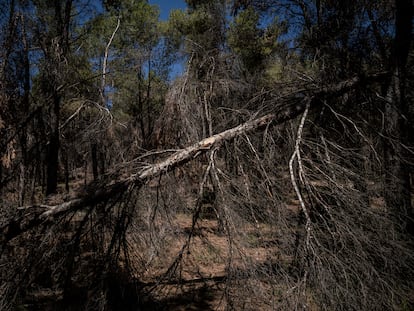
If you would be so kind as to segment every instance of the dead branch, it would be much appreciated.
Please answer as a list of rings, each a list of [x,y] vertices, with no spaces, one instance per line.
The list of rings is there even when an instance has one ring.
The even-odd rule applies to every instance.
[[[105,92],[106,80],[107,70],[106,70],[109,52],[109,49],[111,45],[116,33],[118,30],[120,26],[120,18],[118,15],[117,23],[116,27],[111,36],[105,49],[105,53],[103,63],[102,72],[101,87],[100,91],[101,99],[103,105],[106,104],[105,101]]]
[[[11,220],[5,225],[0,230],[2,236],[0,243],[6,243],[15,237],[28,230],[38,225],[53,220],[51,219],[69,211],[74,211],[101,203],[114,197],[120,196],[129,189],[135,188],[139,188],[153,178],[161,175],[173,170],[177,167],[182,165],[213,149],[217,149],[225,142],[252,131],[264,129],[270,125],[278,125],[295,118],[306,110],[308,106],[312,109],[321,104],[325,98],[338,96],[356,87],[377,81],[383,78],[385,74],[376,74],[369,77],[357,77],[312,91],[305,91],[301,94],[297,94],[285,100],[286,105],[281,105],[279,111],[251,120],[240,125],[204,139],[184,149],[180,150],[161,162],[143,167],[140,171],[131,175],[127,178],[105,185],[98,187],[90,187],[94,190],[84,195],[72,200],[56,205],[40,205],[18,208],[22,212],[20,216]]]

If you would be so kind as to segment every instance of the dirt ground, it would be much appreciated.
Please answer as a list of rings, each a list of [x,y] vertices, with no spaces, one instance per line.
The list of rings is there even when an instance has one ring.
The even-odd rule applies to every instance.
[[[164,256],[157,257],[148,264],[145,273],[136,276],[145,283],[144,289],[157,304],[161,310],[225,310],[230,299],[235,309],[254,310],[273,310],[271,299],[278,299],[274,292],[274,284],[269,284],[265,275],[261,278],[260,273],[266,274],[271,267],[271,263],[277,260],[287,265],[293,260],[290,256],[282,255],[279,249],[279,243],[275,238],[275,228],[265,224],[247,225],[243,228],[236,228],[244,232],[243,240],[231,239],[225,234],[218,231],[218,223],[216,219],[200,219],[192,230],[192,216],[182,213],[177,215],[171,220],[176,231],[174,237],[165,242]],[[188,245],[188,237],[191,232],[192,237]],[[141,249],[136,249],[135,253],[142,253]],[[266,295],[269,300],[262,300]],[[291,210],[295,210],[295,206],[291,206]]]

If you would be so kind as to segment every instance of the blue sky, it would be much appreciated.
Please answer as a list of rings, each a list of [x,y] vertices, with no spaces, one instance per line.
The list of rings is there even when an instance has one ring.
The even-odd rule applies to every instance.
[[[187,7],[185,1],[183,0],[150,0],[147,2],[154,5],[158,5],[160,8],[160,19],[163,20],[167,20],[169,16],[170,11],[174,9],[184,9]],[[102,2],[97,0],[93,0],[92,2],[94,5],[96,10],[101,11],[102,9]]]
[[[184,9],[186,8],[186,4],[184,0],[149,0],[149,3],[159,5],[160,9],[160,20],[164,20],[168,19],[170,11],[174,9]]]
[[[167,20],[169,16],[171,10],[178,9],[184,9],[187,7],[185,1],[183,0],[149,0],[149,3],[154,5],[158,5],[160,8],[160,19],[163,20]],[[184,65],[180,62],[176,62],[176,63],[172,65],[170,76],[171,80],[179,76],[183,73],[184,69]]]
[[[160,19],[166,21],[168,18],[171,10],[178,9],[186,9],[187,5],[186,6],[185,0],[149,0],[148,2],[152,5],[158,5],[160,9]],[[184,70],[183,63],[178,62],[173,64],[171,70],[170,78],[174,79],[176,77],[182,74]],[[98,0],[92,0],[96,11],[99,12],[104,9],[102,7],[102,2]]]

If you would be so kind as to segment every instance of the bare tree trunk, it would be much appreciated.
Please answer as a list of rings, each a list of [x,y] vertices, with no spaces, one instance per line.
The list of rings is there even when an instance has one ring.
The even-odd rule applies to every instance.
[[[406,162],[406,150],[404,149],[405,141],[405,130],[403,108],[404,102],[402,96],[401,82],[399,73],[396,71],[390,85],[387,98],[391,101],[386,103],[385,115],[386,119],[387,137],[385,141],[385,200],[388,208],[395,218],[396,224],[402,231],[414,233],[413,229],[413,213],[411,204],[410,183],[410,170],[409,166]]]
[[[97,150],[97,146],[95,142],[92,142],[91,145],[91,156],[92,166],[93,178],[95,181],[97,180],[99,176],[98,169],[98,163]]]
[[[414,233],[413,213],[411,204],[410,183],[410,168],[406,161],[407,157],[405,147],[408,143],[406,118],[408,110],[406,98],[406,64],[411,42],[411,22],[413,14],[413,10],[411,0],[396,0],[396,33],[392,61],[394,69],[387,92],[385,112],[386,131],[387,137],[385,141],[385,200],[388,208],[395,218],[397,226],[401,231]]]
[[[47,152],[47,163],[46,192],[46,196],[51,194],[56,193],[57,189],[58,177],[58,160],[59,144],[58,133],[53,133],[50,139]]]
[[[102,74],[100,92],[101,102],[102,106],[106,106],[107,103],[106,98],[105,92],[106,84],[107,64],[109,55],[109,50],[113,40],[120,26],[120,18],[118,15],[117,24],[117,25],[110,38],[107,45],[106,45],[103,62],[102,67]]]
[[[99,164],[99,171],[100,175],[104,175],[105,173],[105,148],[102,148],[99,152],[98,160]]]
[[[22,162],[19,165],[20,172],[19,179],[19,190],[18,197],[19,205],[23,205],[24,204],[25,194],[25,181],[26,169],[25,165],[22,160]]]
[[[47,154],[46,158],[47,162],[47,176],[46,195],[56,193],[57,189],[59,164],[58,159],[60,143],[60,132],[59,128],[60,124],[59,120],[60,116],[60,95],[56,93],[54,95],[53,108],[51,112],[51,116],[50,120],[52,129],[47,150]]]
[[[67,150],[65,150],[62,154],[64,168],[65,180],[65,188],[66,192],[69,192],[70,187],[69,186],[70,175],[69,164],[69,157],[67,153]]]
[[[62,80],[61,74],[64,64],[61,60],[65,58],[69,51],[69,31],[72,6],[72,0],[65,0],[63,11],[62,10],[62,3],[58,1],[54,2],[55,16],[54,16],[57,21],[55,30],[58,35],[56,44],[54,38],[50,38],[52,43],[51,47],[44,47],[44,51],[48,51],[49,60],[52,62],[51,65],[56,72],[52,75],[51,90],[53,100],[50,115],[50,123],[51,131],[47,151],[47,180],[46,195],[56,193],[57,189],[59,165],[60,133],[60,108],[62,96],[61,91],[62,85],[60,81]]]
[[[26,33],[26,27],[25,20],[23,15],[20,16],[22,31],[22,41],[24,49],[24,57],[23,61],[24,65],[24,92],[22,100],[22,107],[21,109],[24,117],[29,114],[30,78],[30,72],[29,49]],[[22,205],[24,204],[26,188],[26,173],[28,164],[27,147],[27,125],[21,129],[19,137],[21,148],[21,155],[22,157],[20,165],[19,196],[19,204]]]

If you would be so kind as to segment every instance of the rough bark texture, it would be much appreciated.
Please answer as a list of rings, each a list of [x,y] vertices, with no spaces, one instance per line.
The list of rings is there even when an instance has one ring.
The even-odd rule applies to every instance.
[[[407,152],[404,146],[408,146],[408,129],[407,125],[408,109],[408,105],[406,97],[406,65],[411,43],[411,22],[413,13],[411,0],[396,0],[396,34],[391,62],[393,66],[393,74],[390,80],[387,93],[387,101],[385,109],[386,135],[385,144],[385,200],[390,211],[394,216],[399,228],[403,231],[414,233],[413,219],[413,213],[411,203],[410,186],[410,168],[406,161],[407,157]]]

